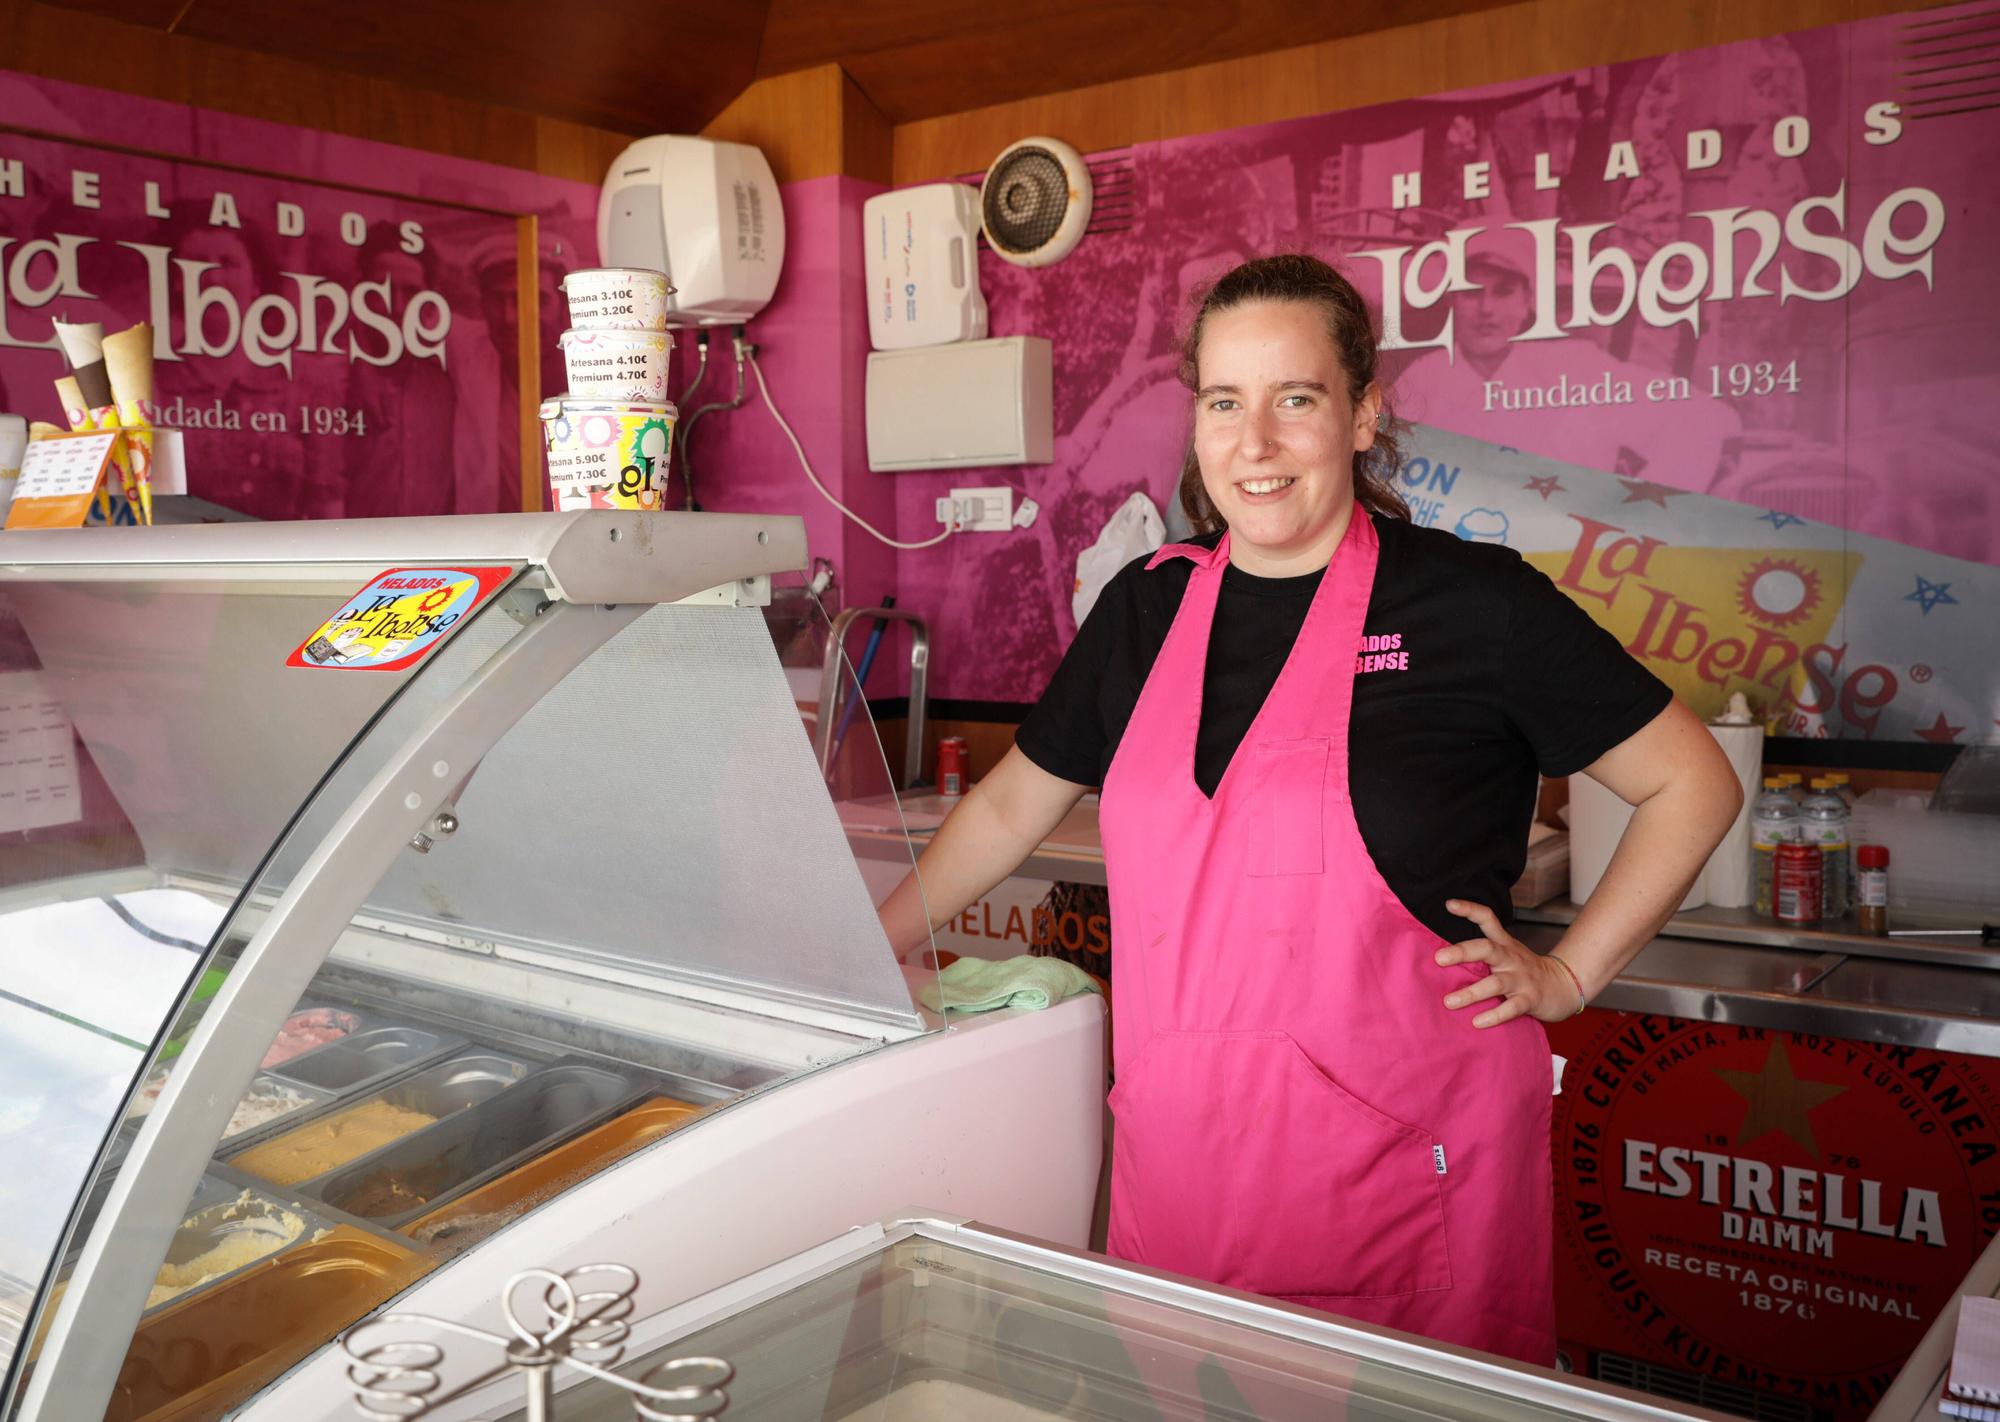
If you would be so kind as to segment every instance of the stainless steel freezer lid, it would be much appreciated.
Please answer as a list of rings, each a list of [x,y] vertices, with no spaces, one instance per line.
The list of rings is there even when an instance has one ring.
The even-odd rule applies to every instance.
[[[284,679],[272,670],[323,617],[380,571],[403,566],[510,566],[539,577],[545,598],[587,604],[672,603],[729,582],[803,567],[806,557],[803,523],[794,517],[592,510],[561,513],[0,533],[0,588],[8,587],[44,670],[62,685],[64,706],[157,871],[227,878],[236,827],[256,819],[241,812],[287,781],[299,736],[246,734],[245,706],[280,728],[362,723],[395,673]],[[176,656],[203,685],[155,702],[163,719],[155,754],[134,754],[129,745],[136,670]],[[214,597],[148,597],[145,590],[198,586],[216,588]],[[228,654],[189,657],[182,646],[227,641]]]
[[[291,574],[344,580],[356,565],[398,566],[422,563],[517,564],[546,569],[552,596],[564,602],[609,603],[672,603],[739,578],[801,569],[808,563],[803,521],[793,516],[587,510],[549,513],[65,530],[0,533],[0,579],[47,579],[55,569],[74,569],[76,575],[119,579],[196,572],[243,577],[258,565],[285,565]]]

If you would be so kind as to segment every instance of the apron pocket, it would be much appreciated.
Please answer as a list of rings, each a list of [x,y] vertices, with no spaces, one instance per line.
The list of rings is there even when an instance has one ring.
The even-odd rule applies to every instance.
[[[1263,741],[1250,746],[1250,782],[1247,806],[1246,872],[1259,877],[1323,873],[1324,793],[1330,745],[1328,737]]]
[[[1265,1295],[1293,1297],[1389,1296],[1451,1287],[1436,1139],[1359,1100],[1316,1066],[1290,1037],[1282,1032],[1161,1033],[1149,1041],[1113,1088],[1115,1180],[1112,1250],[1149,1265]]]

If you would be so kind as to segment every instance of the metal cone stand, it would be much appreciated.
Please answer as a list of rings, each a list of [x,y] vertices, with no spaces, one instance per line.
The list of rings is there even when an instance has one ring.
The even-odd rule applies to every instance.
[[[555,1422],[555,1371],[563,1365],[629,1393],[639,1422],[704,1422],[723,1413],[729,1402],[723,1386],[734,1376],[730,1363],[715,1357],[678,1358],[655,1367],[636,1380],[610,1371],[623,1357],[638,1274],[623,1264],[591,1264],[560,1274],[544,1268],[515,1273],[503,1287],[500,1304],[512,1337],[421,1314],[393,1312],[365,1321],[342,1338],[358,1412],[370,1422],[407,1422],[466,1392],[467,1388],[437,1396],[444,1350],[436,1341],[403,1330],[437,1331],[476,1339],[500,1351],[526,1384],[526,1422]],[[542,1285],[530,1306],[538,1303],[544,1319],[537,1330],[516,1309],[515,1294],[529,1283]],[[584,1288],[585,1279],[603,1275],[600,1287]]]

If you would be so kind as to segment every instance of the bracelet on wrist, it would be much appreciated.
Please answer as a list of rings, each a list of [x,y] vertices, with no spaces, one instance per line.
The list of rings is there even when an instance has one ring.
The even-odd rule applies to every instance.
[[[1569,976],[1577,991],[1577,1006],[1572,1016],[1580,1015],[1584,1011],[1587,1004],[1587,998],[1579,977],[1574,968],[1552,951],[1548,956],[1561,966]]]

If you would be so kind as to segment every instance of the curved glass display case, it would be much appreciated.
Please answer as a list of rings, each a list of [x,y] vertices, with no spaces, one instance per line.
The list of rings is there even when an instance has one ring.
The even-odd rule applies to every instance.
[[[893,1209],[915,1168],[976,1180],[1025,1137],[974,1148],[910,1124],[946,1116],[925,1094],[1020,1077],[1007,1052],[1050,1054],[1036,1032],[947,1029],[915,1001],[924,976],[891,954],[822,777],[764,612],[770,580],[807,563],[796,518],[606,512],[0,535],[0,1151],[0,1362],[8,1417],[149,1419],[217,1417],[294,1371],[268,1415],[301,1418],[326,1391],[301,1364],[337,1332],[399,1293],[472,1317],[516,1243],[544,1254],[600,1248],[601,1229],[629,1250],[685,1227],[714,1258],[681,1281],[655,1269],[660,1307],[803,1244],[786,1229],[889,1189]],[[1083,1222],[1095,1176],[1102,1032],[1097,1004],[1058,1017],[1072,1043],[1066,1082]],[[882,1162],[851,1182],[825,1128]],[[887,787],[872,726],[846,743]],[[767,1193],[756,1228],[731,1223],[756,1187]]]

